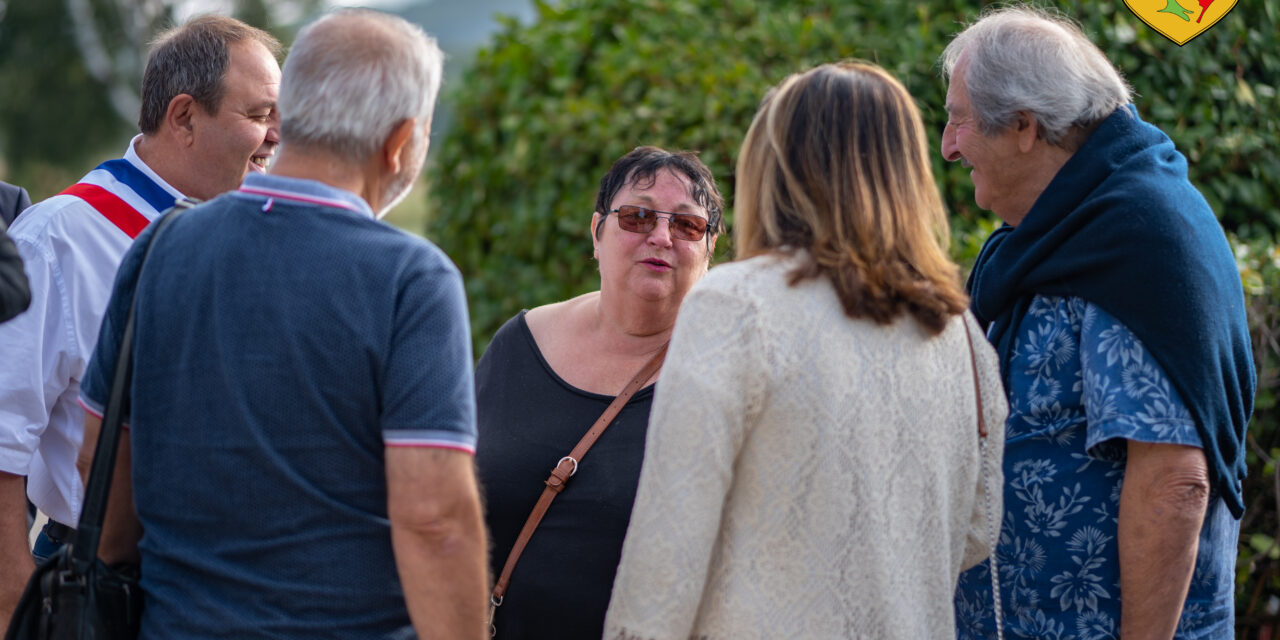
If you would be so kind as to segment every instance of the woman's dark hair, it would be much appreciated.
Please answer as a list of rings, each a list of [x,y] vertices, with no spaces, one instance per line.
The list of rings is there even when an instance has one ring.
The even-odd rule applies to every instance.
[[[688,179],[691,186],[690,197],[707,212],[709,233],[704,237],[710,249],[712,235],[724,233],[723,212],[723,200],[709,168],[698,159],[696,153],[688,151],[671,152],[652,146],[642,146],[636,148],[616,161],[602,179],[596,201],[595,212],[602,215],[595,230],[597,239],[601,238],[602,228],[613,199],[627,185],[643,190],[651,188],[656,181],[658,172],[665,169]]]

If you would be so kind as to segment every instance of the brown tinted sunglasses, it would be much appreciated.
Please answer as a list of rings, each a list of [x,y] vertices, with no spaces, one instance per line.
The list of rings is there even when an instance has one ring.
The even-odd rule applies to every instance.
[[[687,241],[697,241],[702,240],[707,230],[708,222],[706,218],[692,214],[664,212],[633,205],[624,205],[608,212],[616,214],[619,226],[626,231],[644,234],[650,233],[656,226],[659,218],[668,217],[670,234],[674,238]]]

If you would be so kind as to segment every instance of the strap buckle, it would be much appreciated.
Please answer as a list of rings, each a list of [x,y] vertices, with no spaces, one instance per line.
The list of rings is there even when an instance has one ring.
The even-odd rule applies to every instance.
[[[576,472],[578,468],[578,461],[570,456],[565,456],[558,461],[556,467],[557,469],[565,460],[570,461],[573,465],[573,467],[569,474],[569,477],[572,477]]]
[[[558,461],[545,482],[548,488],[557,493],[564,490],[568,480],[576,473],[578,467],[578,461],[571,456],[565,456]],[[567,461],[571,462],[573,466],[566,472],[563,465]]]
[[[496,637],[496,628],[494,621],[497,607],[501,606],[504,597],[495,594],[490,597],[490,606],[488,619],[489,633],[490,637]]]

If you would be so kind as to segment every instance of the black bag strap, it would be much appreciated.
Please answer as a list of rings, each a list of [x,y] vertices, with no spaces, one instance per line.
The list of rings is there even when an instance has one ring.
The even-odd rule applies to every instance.
[[[132,373],[132,348],[137,290],[135,279],[134,293],[121,337],[116,365],[110,394],[104,406],[104,416],[87,484],[80,519],[72,542],[71,559],[74,566],[83,576],[96,560],[121,433],[122,417],[128,404]],[[191,203],[181,201],[159,219],[138,269],[138,279],[157,239],[166,227],[184,210],[191,207]]]

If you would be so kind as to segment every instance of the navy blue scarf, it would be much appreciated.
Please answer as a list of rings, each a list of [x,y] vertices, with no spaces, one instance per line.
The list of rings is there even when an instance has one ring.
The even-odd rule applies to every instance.
[[[1187,178],[1187,161],[1163,132],[1141,120],[1131,105],[1110,115],[1058,172],[1017,228],[1007,225],[992,234],[981,251],[969,280],[974,313],[989,329],[1007,379],[1017,325],[1035,295],[1079,297],[1102,308],[1130,329],[1158,362],[1195,419],[1214,486],[1237,519],[1243,514],[1242,480],[1246,473],[1244,439],[1253,404],[1256,382],[1240,277],[1224,234],[1208,204]]]

